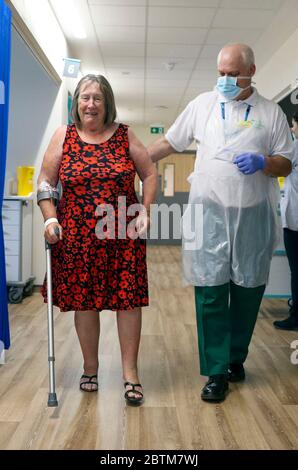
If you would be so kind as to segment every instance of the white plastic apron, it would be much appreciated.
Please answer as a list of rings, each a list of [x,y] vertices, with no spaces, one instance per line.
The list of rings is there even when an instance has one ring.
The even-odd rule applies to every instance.
[[[261,153],[259,133],[260,129],[252,127],[237,127],[227,145],[224,138],[218,148],[214,139],[208,137],[206,130],[214,106],[219,106],[217,98],[211,106],[205,125],[194,172],[187,178],[191,185],[189,203],[182,220],[184,277],[189,284],[200,286],[213,286],[225,284],[231,280],[236,284],[245,287],[254,287],[265,284],[268,279],[271,258],[280,236],[280,224],[278,216],[279,187],[276,178],[267,177],[261,170],[249,176],[242,174],[233,162],[236,156],[244,152]],[[224,123],[218,123],[224,132]]]

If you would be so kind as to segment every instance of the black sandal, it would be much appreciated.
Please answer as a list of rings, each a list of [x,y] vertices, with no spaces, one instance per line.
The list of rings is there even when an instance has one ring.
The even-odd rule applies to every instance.
[[[131,386],[132,388],[126,391],[124,397],[127,403],[127,404],[137,406],[137,405],[141,405],[143,403],[143,399],[144,397],[142,392],[138,390],[134,389],[137,387],[142,387],[142,385],[138,383],[135,384],[130,382],[125,382],[124,385],[125,389],[127,386]],[[138,397],[132,397],[128,395],[131,393],[135,393],[141,395]]]
[[[80,390],[84,391],[85,392],[97,392],[98,390],[98,386],[97,375],[89,375],[83,374],[81,377],[81,379],[89,379],[82,382],[80,382]],[[90,384],[95,386],[95,388],[88,389],[82,386],[87,385],[85,384]],[[96,381],[93,381],[94,378],[96,378]]]

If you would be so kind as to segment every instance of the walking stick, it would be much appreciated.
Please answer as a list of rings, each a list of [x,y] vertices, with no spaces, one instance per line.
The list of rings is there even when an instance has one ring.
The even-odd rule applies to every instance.
[[[48,351],[49,373],[49,386],[48,403],[48,407],[54,407],[58,406],[57,396],[55,390],[55,369],[54,365],[55,361],[54,344],[54,329],[53,310],[52,287],[52,276],[51,253],[51,244],[46,241],[45,240],[46,256],[47,282],[47,308],[48,330]],[[58,227],[56,226],[54,230],[56,235],[59,236],[60,232]]]

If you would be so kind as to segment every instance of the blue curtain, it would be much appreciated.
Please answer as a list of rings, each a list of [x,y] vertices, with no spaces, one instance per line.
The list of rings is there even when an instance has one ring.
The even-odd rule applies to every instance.
[[[7,350],[10,345],[10,337],[8,311],[6,283],[5,260],[2,215],[2,209],[5,177],[8,127],[9,93],[10,71],[11,37],[11,12],[4,0],[0,0],[0,351],[2,346]]]

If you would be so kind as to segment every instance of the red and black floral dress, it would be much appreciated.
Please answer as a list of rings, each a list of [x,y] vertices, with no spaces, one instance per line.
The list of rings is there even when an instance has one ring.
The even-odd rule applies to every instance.
[[[75,124],[68,126],[64,143],[62,159],[59,174],[63,192],[57,211],[57,217],[63,229],[63,239],[52,245],[52,266],[53,304],[59,307],[61,311],[82,310],[130,310],[134,308],[148,305],[148,288],[146,258],[146,241],[138,237],[127,237],[126,227],[131,223],[138,213],[133,216],[127,216],[126,211],[131,205],[138,203],[134,188],[134,182],[136,171],[134,163],[129,155],[128,127],[120,123],[118,128],[109,140],[101,144],[88,144],[82,141],[77,132]],[[46,278],[40,292],[47,303]],[[115,211],[115,224],[108,224],[109,216]],[[100,226],[108,233],[98,236]],[[98,206],[105,204],[107,211],[98,210]],[[123,232],[123,213],[126,226]]]

